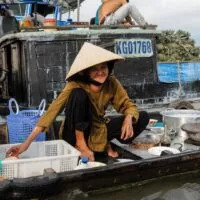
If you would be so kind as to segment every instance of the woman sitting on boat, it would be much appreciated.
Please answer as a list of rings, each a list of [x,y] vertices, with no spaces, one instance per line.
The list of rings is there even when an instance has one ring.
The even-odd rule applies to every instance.
[[[47,111],[42,117],[24,143],[13,147],[8,151],[9,155],[11,152],[13,156],[17,156],[21,153],[25,151],[40,132],[47,131],[59,113],[65,108],[65,117],[64,127],[62,135],[63,139],[75,147],[81,152],[81,156],[88,156],[90,161],[95,161],[95,152],[107,152],[107,155],[113,157],[118,157],[118,152],[113,151],[109,142],[110,141],[115,138],[122,142],[129,143],[144,130],[149,121],[149,115],[144,111],[139,112],[135,103],[128,97],[127,93],[115,76],[112,73],[115,61],[122,60],[124,59],[122,57],[109,51],[90,43],[85,42],[75,59],[66,78],[68,82],[62,92],[50,106]],[[105,117],[105,112],[109,104],[112,104],[116,111],[123,114],[112,118]]]
[[[117,25],[125,23],[130,25],[134,25],[133,19],[138,25],[139,25],[143,27],[144,28],[148,25],[141,13],[139,11],[134,4],[129,2],[129,0],[102,0],[102,4],[98,9],[96,13],[95,24],[99,25],[103,24],[104,25]]]

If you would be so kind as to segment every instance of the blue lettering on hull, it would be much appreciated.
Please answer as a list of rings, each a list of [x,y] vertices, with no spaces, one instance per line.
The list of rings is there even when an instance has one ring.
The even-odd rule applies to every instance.
[[[116,39],[115,42],[115,53],[124,57],[149,57],[153,56],[153,52],[152,43],[150,39]]]

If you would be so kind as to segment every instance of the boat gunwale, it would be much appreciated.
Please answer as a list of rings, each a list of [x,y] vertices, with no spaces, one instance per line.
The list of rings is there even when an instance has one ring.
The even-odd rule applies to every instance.
[[[6,197],[7,194],[9,197],[8,199],[16,199],[16,191],[20,193],[21,192],[25,195],[30,196],[35,198],[34,193],[39,190],[41,192],[47,187],[55,187],[55,191],[48,191],[52,194],[62,192],[66,189],[77,188],[85,192],[97,190],[100,188],[105,188],[122,185],[130,183],[134,183],[152,179],[156,177],[161,177],[174,175],[192,171],[197,170],[200,164],[200,150],[195,150],[188,152],[183,152],[179,154],[169,155],[164,156],[145,159],[138,160],[110,165],[102,167],[97,167],[93,168],[70,171],[55,173],[51,173],[39,176],[26,178],[15,178],[12,180],[7,180],[3,181],[4,185],[0,184],[0,197]],[[83,180],[88,180],[86,185]],[[45,194],[38,194],[39,196]],[[131,177],[130,174],[134,174]]]

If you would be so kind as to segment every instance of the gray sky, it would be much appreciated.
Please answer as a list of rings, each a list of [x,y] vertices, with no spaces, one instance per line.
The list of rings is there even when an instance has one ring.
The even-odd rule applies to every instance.
[[[196,41],[196,44],[200,46],[200,0],[130,0],[130,2],[134,3],[143,15],[148,23],[158,25],[157,29],[162,30],[171,29],[175,30],[180,29],[187,31],[191,33],[191,37]],[[81,4],[80,21],[88,21],[95,16],[97,8],[101,4],[101,0],[86,0]],[[72,15],[75,20],[76,18],[76,10]]]

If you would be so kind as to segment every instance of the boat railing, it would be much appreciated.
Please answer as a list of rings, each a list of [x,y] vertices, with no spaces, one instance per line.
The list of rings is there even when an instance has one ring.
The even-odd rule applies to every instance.
[[[144,30],[155,30],[157,26],[155,25],[149,25],[145,27],[144,27],[137,25],[128,25],[130,26],[124,25],[90,25],[89,22],[73,22],[72,24],[63,26],[51,26],[45,27],[47,26],[41,26],[27,27],[21,26],[20,29],[21,30],[29,32],[32,31],[50,30],[55,30],[59,31],[66,30],[83,29],[117,29],[125,29],[136,28],[140,28]]]
[[[85,0],[0,0],[0,4],[17,4],[21,5],[24,4],[26,5],[24,13],[22,16],[15,16],[20,25],[20,31],[27,32],[34,31],[48,30],[48,29],[61,31],[64,30],[72,30],[81,28],[98,29],[121,29],[119,28],[126,29],[130,28],[151,29],[155,30],[157,26],[155,25],[140,26],[138,25],[126,25],[122,24],[118,25],[92,25],[91,26],[89,22],[84,22],[80,21],[80,4]],[[54,7],[55,9],[52,14],[53,15],[49,18],[52,18],[56,20],[56,26],[49,26],[49,24],[46,28],[43,24],[43,20],[46,19],[50,19],[46,16],[41,16],[45,18],[43,19],[38,20],[38,17],[37,8],[39,4],[50,5]],[[77,18],[75,22],[70,16],[70,11],[75,9],[76,7],[77,9]],[[62,17],[64,13],[68,13],[68,19],[63,21]],[[27,20],[31,20],[31,22],[27,23],[25,23],[29,26],[25,26],[23,22]],[[33,13],[35,13],[35,15],[33,18]],[[69,19],[72,21],[68,22],[68,20]]]

